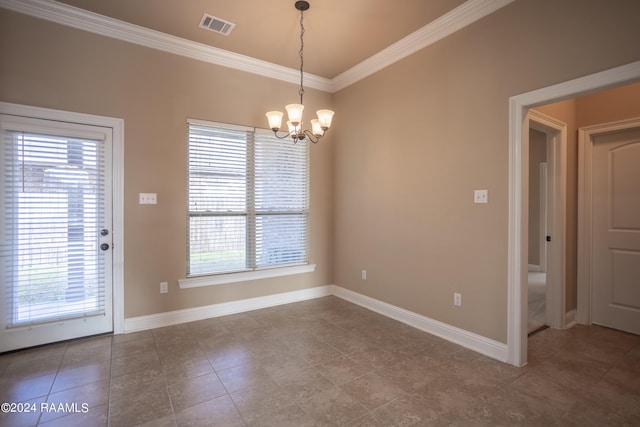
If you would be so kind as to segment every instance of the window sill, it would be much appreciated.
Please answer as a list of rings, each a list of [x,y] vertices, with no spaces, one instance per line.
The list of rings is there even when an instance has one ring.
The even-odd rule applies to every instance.
[[[178,280],[179,289],[185,289],[210,286],[263,279],[277,277],[314,272],[316,264],[299,265],[242,272],[196,277]]]

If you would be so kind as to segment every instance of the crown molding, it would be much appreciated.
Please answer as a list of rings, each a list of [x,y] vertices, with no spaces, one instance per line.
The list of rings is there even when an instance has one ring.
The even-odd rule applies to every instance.
[[[494,12],[516,0],[467,0],[466,2],[418,30],[372,56],[332,79],[332,92],[336,92],[364,78],[393,64],[418,51],[423,49]]]
[[[0,0],[0,7],[77,29],[193,59],[295,84],[299,83],[299,70],[286,67],[167,34],[91,12],[52,0]],[[305,73],[305,86],[331,93],[336,92],[422,49],[509,4],[515,0],[468,0],[460,6],[406,37],[334,78],[330,79],[311,74]]]
[[[0,0],[0,7],[59,24],[127,42],[205,62],[255,74],[295,84],[299,84],[300,75],[298,70],[293,69],[192,41],[101,15],[51,0]],[[314,75],[305,73],[305,86],[328,92],[333,88],[329,79]]]

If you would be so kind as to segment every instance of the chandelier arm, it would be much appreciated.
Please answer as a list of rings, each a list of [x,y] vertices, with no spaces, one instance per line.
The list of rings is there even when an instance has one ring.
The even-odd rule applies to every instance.
[[[276,136],[279,139],[286,139],[287,137],[294,136],[290,133],[288,133],[288,132],[281,136],[277,133],[279,132],[275,130],[273,132],[275,137]]]
[[[309,140],[310,141],[314,144],[317,144],[319,141],[324,135],[320,135],[320,136],[314,134],[310,131],[308,130],[304,130],[303,132]]]

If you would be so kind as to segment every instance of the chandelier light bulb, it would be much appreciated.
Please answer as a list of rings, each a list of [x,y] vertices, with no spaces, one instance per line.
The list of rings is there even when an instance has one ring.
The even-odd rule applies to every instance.
[[[311,122],[312,128],[312,132],[314,136],[319,137],[323,136],[324,132],[318,119],[312,119]]]
[[[317,113],[319,124],[322,129],[325,130],[329,129],[331,125],[334,112],[330,110],[322,109],[324,110],[318,110]]]
[[[288,113],[288,118],[291,123],[297,126],[302,122],[302,114],[305,107],[301,104],[289,104],[285,106]]]
[[[269,127],[275,132],[276,132],[281,128],[282,120],[284,114],[280,111],[271,111],[266,113],[266,115],[268,119]]]

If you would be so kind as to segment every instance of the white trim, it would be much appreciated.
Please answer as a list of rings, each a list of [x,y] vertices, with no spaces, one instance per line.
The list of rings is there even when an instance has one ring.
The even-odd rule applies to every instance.
[[[299,84],[300,78],[299,70],[286,67],[171,35],[122,21],[51,0],[0,0],[0,7],[81,30],[123,41],[197,60],[292,83]],[[332,88],[331,80],[316,75],[305,73],[305,86],[329,92]]]
[[[113,325],[114,333],[122,333],[124,329],[124,120],[122,119],[36,107],[3,102],[0,102],[0,114],[19,115],[19,116],[67,122],[71,119],[76,123],[112,128],[112,164],[113,176],[112,197],[113,223],[112,239],[113,245],[112,260],[113,264],[112,275],[113,287],[112,291],[113,317]]]
[[[512,97],[509,102],[510,113],[509,128],[509,178],[508,265],[507,278],[508,282],[507,309],[507,334],[508,362],[518,366],[523,366],[527,362],[526,322],[522,322],[522,316],[527,313],[527,294],[522,291],[522,286],[527,283],[527,272],[523,271],[523,267],[528,261],[523,253],[522,242],[523,224],[527,224],[523,219],[523,200],[522,191],[528,190],[523,183],[522,163],[523,139],[524,120],[528,109]]]
[[[579,128],[578,133],[578,210],[577,281],[577,309],[576,318],[579,323],[591,325],[591,301],[592,287],[590,269],[592,252],[591,230],[592,224],[591,185],[592,157],[591,142],[586,134],[584,128]]]
[[[264,269],[206,276],[188,278],[178,280],[179,289],[186,289],[200,287],[212,286],[224,284],[258,280],[262,279],[315,272],[316,264],[307,264],[292,266]]]
[[[242,125],[238,125],[225,123],[216,122],[205,120],[191,118],[187,118],[187,124],[191,125],[213,127],[218,127],[223,128],[226,130],[234,130],[244,132],[252,132],[256,130],[256,128]]]
[[[577,293],[577,311],[575,315],[577,322],[588,325],[592,323],[592,295],[593,291],[592,272],[592,251],[593,247],[592,236],[592,214],[593,205],[592,201],[593,145],[593,137],[600,134],[640,127],[640,117],[630,119],[584,127],[578,129],[578,253],[578,261],[577,276],[578,280]]]
[[[470,332],[432,319],[381,301],[335,285],[329,285],[300,290],[199,307],[125,319],[125,333],[133,332],[168,326],[239,313],[332,295],[361,306],[385,316],[394,319],[482,354],[504,362],[507,360],[507,345]]]
[[[122,21],[51,0],[0,0],[0,7],[81,30],[205,62],[255,74],[265,77],[298,84],[300,75],[298,70],[199,43]],[[515,0],[469,0],[458,7],[336,77],[331,79],[305,73],[305,82],[306,86],[327,92],[334,93],[432,44],[477,21],[514,1]]]
[[[454,343],[487,356],[503,362],[507,362],[507,345],[493,340],[407,310],[370,297],[352,291],[332,284],[332,294],[338,297],[378,313]]]
[[[405,58],[416,52],[425,48],[513,2],[515,0],[467,0],[466,2],[418,30],[370,57],[332,79],[333,92],[336,92]]]
[[[113,253],[113,267],[112,271],[113,281],[113,308],[114,330],[115,334],[122,333],[124,329],[124,225],[124,157],[125,124],[123,119],[113,119],[112,127],[113,131],[112,144],[113,142],[112,163],[113,173],[112,177],[113,183],[112,189],[113,229],[112,237]]]
[[[321,286],[306,289],[240,300],[187,309],[156,314],[125,319],[124,333],[126,333],[174,325],[249,311],[312,299],[331,295],[330,286]]]
[[[527,252],[522,246],[523,216],[523,202],[522,198],[523,184],[522,154],[523,144],[523,131],[526,115],[529,108],[551,102],[559,101],[591,92],[631,83],[640,80],[640,60],[629,64],[604,71],[509,98],[509,213],[508,236],[508,316],[507,335],[508,363],[520,366],[526,364],[527,359],[526,320],[527,307],[522,303],[527,301],[523,296],[523,282],[526,286],[526,272],[523,267],[527,265],[527,260],[522,257]]]

